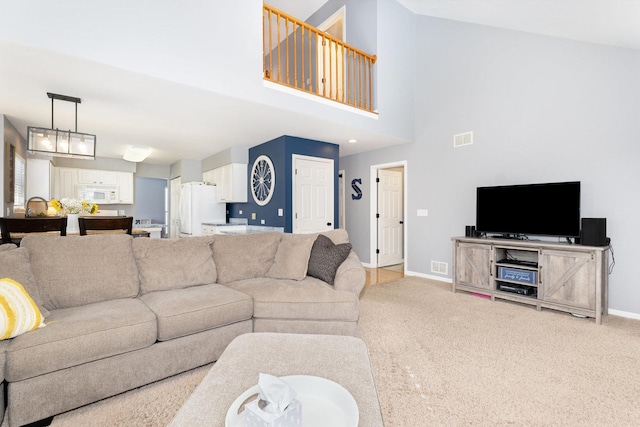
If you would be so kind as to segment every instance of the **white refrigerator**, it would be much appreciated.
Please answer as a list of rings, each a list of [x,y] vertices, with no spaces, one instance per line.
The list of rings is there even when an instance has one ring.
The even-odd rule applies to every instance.
[[[179,205],[179,237],[202,236],[202,223],[221,224],[226,223],[226,203],[221,203],[216,201],[216,186],[206,184],[202,182],[189,182],[181,186]]]

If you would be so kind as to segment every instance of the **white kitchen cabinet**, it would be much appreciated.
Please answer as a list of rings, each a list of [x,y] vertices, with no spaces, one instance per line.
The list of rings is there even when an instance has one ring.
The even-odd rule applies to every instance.
[[[77,169],[71,168],[60,168],[56,168],[57,170],[54,175],[55,177],[55,181],[53,198],[61,199],[62,198],[76,198],[77,173]]]
[[[202,235],[207,236],[211,236],[217,234],[218,226],[209,224],[203,224],[201,230],[202,228]]]
[[[217,195],[218,202],[235,202],[242,203],[247,202],[247,164],[231,163],[216,169],[216,184],[218,188]]]
[[[247,202],[247,164],[235,163],[231,163],[215,169],[207,171],[202,174],[204,182],[217,186],[216,198],[218,202],[233,203],[242,203]]]
[[[215,169],[204,172],[203,171],[202,177],[203,175],[203,182],[207,183],[208,184],[217,185],[217,173],[218,169]]]
[[[99,170],[87,169],[78,169],[78,184],[89,184],[112,185],[118,185],[118,172],[112,171]]]
[[[127,172],[117,172],[118,199],[118,202],[122,204],[134,204],[134,184],[133,173]]]
[[[54,181],[52,176],[54,170],[50,160],[45,159],[27,158],[26,181],[26,200],[27,200],[33,197],[41,197],[49,201],[52,198]]]

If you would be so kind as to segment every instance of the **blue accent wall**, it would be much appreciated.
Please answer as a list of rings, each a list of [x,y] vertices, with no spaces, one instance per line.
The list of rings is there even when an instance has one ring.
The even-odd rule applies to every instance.
[[[334,228],[338,228],[338,177],[339,145],[285,135],[275,139],[253,147],[249,149],[248,180],[248,203],[235,203],[229,204],[230,218],[242,218],[247,219],[249,225],[262,225],[284,227],[285,232],[292,232],[292,175],[293,161],[292,157],[294,154],[322,158],[332,159],[334,163]],[[254,161],[261,155],[266,155],[271,159],[275,170],[275,187],[273,195],[269,203],[263,207],[256,204],[251,194],[251,171]],[[283,216],[278,216],[278,209],[283,209]],[[252,213],[256,213],[256,220],[251,219]],[[264,225],[260,222],[264,220]]]

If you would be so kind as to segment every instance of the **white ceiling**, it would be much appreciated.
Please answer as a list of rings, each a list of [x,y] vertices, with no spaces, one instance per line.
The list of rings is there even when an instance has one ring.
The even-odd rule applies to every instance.
[[[508,29],[614,46],[640,50],[640,1],[636,0],[396,0],[414,13],[424,15]]]
[[[83,103],[78,106],[78,131],[98,135],[97,156],[120,158],[127,145],[140,144],[153,146],[154,150],[147,163],[168,164],[182,158],[204,158],[236,144],[252,146],[286,134],[341,144],[341,154],[345,155],[396,144],[399,140],[382,135],[373,135],[361,129],[309,118],[300,113],[279,110],[266,106],[79,58],[75,58],[16,39],[4,40],[0,36],[0,109],[24,135],[28,125],[48,127],[51,123],[51,104],[45,92],[54,92],[83,98]],[[397,0],[415,13],[468,22],[640,50],[640,0]],[[270,0],[269,4],[295,16],[307,18],[328,0]],[[55,126],[74,129],[73,104],[55,101]],[[344,143],[350,138],[376,140],[374,145]],[[167,56],[173,52],[167,47]]]

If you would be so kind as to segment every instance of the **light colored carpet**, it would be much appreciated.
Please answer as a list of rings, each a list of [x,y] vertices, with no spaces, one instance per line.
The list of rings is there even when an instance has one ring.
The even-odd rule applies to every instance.
[[[640,426],[640,322],[608,315],[599,327],[590,319],[582,319],[550,310],[537,311],[532,307],[499,301],[494,302],[465,293],[451,293],[450,285],[417,278],[405,278],[392,282],[366,287],[361,300],[360,334],[368,345],[386,427],[407,427],[436,425],[459,426],[553,426],[596,425]],[[165,426],[208,370],[204,367],[56,417],[52,427],[94,426]]]

